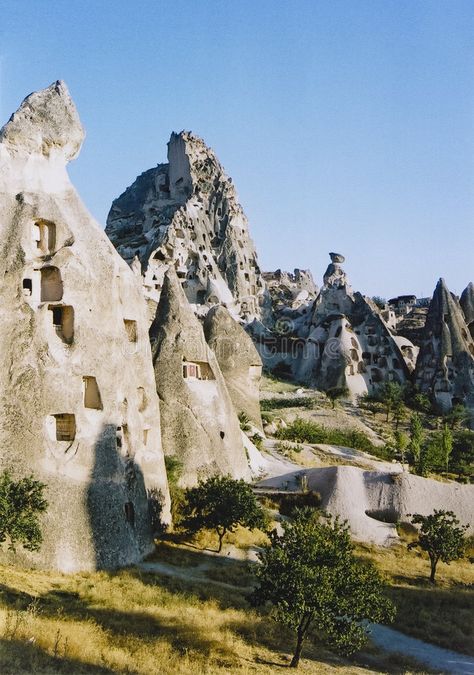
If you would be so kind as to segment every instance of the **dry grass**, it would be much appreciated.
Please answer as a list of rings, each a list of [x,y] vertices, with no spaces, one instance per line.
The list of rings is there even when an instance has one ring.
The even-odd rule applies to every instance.
[[[393,627],[407,634],[444,647],[469,654],[474,656],[474,624],[472,620],[472,608],[474,604],[474,567],[467,558],[446,565],[440,562],[437,571],[437,583],[433,586],[429,581],[429,563],[426,555],[416,550],[408,551],[405,543],[389,548],[378,548],[362,545],[357,546],[357,552],[362,558],[372,560],[387,578],[390,584],[390,594],[398,609],[397,616]],[[401,534],[406,540],[410,539],[409,531]]]
[[[90,674],[131,673],[143,675],[169,674],[274,673],[276,668],[288,666],[293,636],[268,618],[251,611],[242,593],[233,595],[177,579],[144,573],[131,569],[114,573],[94,573],[69,576],[37,571],[24,571],[1,566],[0,647],[2,675],[21,673],[57,673]],[[386,663],[376,654],[368,652],[363,661],[377,664],[374,670],[336,657],[315,644],[308,643],[301,668],[304,673],[339,673],[352,674],[380,672],[379,666]],[[406,672],[406,670],[392,668],[390,672]]]

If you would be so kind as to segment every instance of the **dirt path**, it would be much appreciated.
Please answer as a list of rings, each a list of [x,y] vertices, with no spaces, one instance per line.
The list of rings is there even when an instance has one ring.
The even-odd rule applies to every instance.
[[[399,653],[414,659],[421,664],[437,671],[454,675],[474,675],[474,657],[463,655],[453,651],[441,648],[436,646],[408,636],[398,631],[379,624],[370,624],[371,639],[375,646],[387,653]],[[138,565],[139,569],[147,572],[156,573],[179,578],[186,581],[200,582],[204,584],[211,584],[241,592],[246,589],[241,587],[208,578],[204,573],[212,567],[211,561],[206,561],[193,568],[181,568],[167,563],[157,562],[145,562]]]
[[[441,672],[457,675],[474,675],[474,657],[463,655],[453,651],[442,648],[408,636],[400,632],[379,624],[375,624],[370,626],[372,642],[379,648],[388,653],[399,653],[416,659],[419,663]]]

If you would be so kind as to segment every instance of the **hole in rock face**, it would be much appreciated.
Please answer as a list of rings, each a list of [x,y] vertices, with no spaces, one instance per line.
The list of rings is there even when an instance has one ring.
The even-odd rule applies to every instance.
[[[134,320],[124,319],[124,325],[128,340],[131,342],[136,343],[138,338],[137,331],[137,322]]]
[[[64,306],[50,305],[48,308],[52,313],[53,324],[57,334],[65,343],[70,344],[73,342],[74,334],[74,310],[72,306]]]
[[[92,376],[83,376],[84,392],[84,407],[97,410],[102,410],[103,408],[100,392],[97,382],[96,378]]]
[[[224,439],[225,437],[225,433],[224,431],[220,431],[220,435],[221,439]]]
[[[58,414],[52,416],[55,418],[56,426],[56,441],[73,441],[75,437],[76,431],[75,415],[68,413]]]
[[[398,521],[398,514],[392,509],[383,509],[379,510],[366,510],[364,514],[373,519],[383,523],[392,524],[396,524]]]
[[[29,295],[29,297],[32,293],[33,287],[32,279],[28,278],[24,278],[22,282],[22,286],[24,295]]]
[[[42,219],[36,221],[34,230],[35,234],[37,249],[41,254],[45,255],[53,252],[56,246],[56,226],[53,222]]]
[[[63,293],[63,285],[60,270],[56,267],[51,266],[49,267],[45,267],[40,270],[41,274],[41,302],[54,301],[58,301],[62,299]]]

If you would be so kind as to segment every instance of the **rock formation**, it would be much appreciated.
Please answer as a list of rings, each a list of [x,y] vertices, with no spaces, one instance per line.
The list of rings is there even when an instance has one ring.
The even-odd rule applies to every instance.
[[[315,300],[293,311],[281,312],[276,325],[277,331],[259,330],[255,323],[251,328],[264,364],[272,370],[325,391],[334,388],[347,388],[352,397],[374,391],[378,385],[387,380],[403,383],[407,380],[416,360],[416,349],[408,339],[395,337],[382,317],[381,312],[372,300],[352,291],[346,274],[341,266],[345,258],[340,254],[330,253],[331,262],[324,276],[324,285]]]
[[[174,268],[170,266],[165,276],[155,319],[150,329],[156,386],[160,401],[163,446],[165,454],[177,457],[183,463],[182,485],[196,484],[197,479],[216,473],[229,474],[236,478],[250,477],[238,419],[216,357],[205,341],[203,329],[186,297]]]
[[[255,248],[249,236],[247,220],[237,198],[232,180],[226,175],[214,152],[198,137],[188,132],[172,133],[168,146],[168,162],[142,173],[129,188],[113,202],[107,221],[106,232],[118,251],[130,265],[136,256],[142,265],[144,290],[153,314],[159,300],[165,272],[169,264],[175,265],[187,297],[197,310],[207,311],[209,306],[221,304],[247,321],[260,316],[265,300],[264,283],[258,264]]]
[[[313,468],[261,481],[257,486],[269,489],[280,486],[284,483],[299,485],[302,473],[306,475],[308,489],[318,492],[322,499],[322,508],[329,513],[348,521],[353,539],[388,546],[398,539],[396,523],[410,520],[410,514],[418,513],[429,515],[434,509],[453,510],[463,524],[469,525],[468,533],[474,533],[474,524],[472,520],[472,503],[474,495],[474,486],[454,483],[443,483],[407,473],[390,473],[379,471],[368,471],[352,466],[335,466],[322,468]]]
[[[416,367],[416,382],[422,391],[431,394],[436,402],[442,410],[449,410],[454,403],[462,403],[474,411],[474,342],[467,325],[458,299],[450,293],[443,279],[439,279],[430,305],[424,330],[422,343]],[[469,290],[464,296],[464,305],[469,316]]]
[[[474,339],[474,285],[471,281],[461,294],[460,303],[461,307],[463,311],[466,324],[468,327],[472,338]]]
[[[273,315],[276,320],[289,310],[296,310],[306,305],[317,297],[319,290],[315,284],[310,270],[301,270],[296,268],[293,274],[283,271],[279,269],[274,272],[263,273],[263,277],[265,281],[271,300]]]
[[[209,346],[215,354],[225,381],[236,412],[244,412],[257,427],[262,428],[259,391],[262,368],[262,362],[252,340],[242,327],[223,306],[215,306],[208,313],[204,320],[204,328],[205,336]]]
[[[122,566],[138,560],[153,547],[152,513],[161,499],[164,517],[169,516],[168,491],[160,437],[159,412],[148,339],[145,305],[139,283],[80,201],[68,178],[65,164],[79,153],[84,134],[78,116],[65,84],[58,82],[27,97],[0,133],[0,221],[2,248],[0,259],[1,278],[0,367],[0,469],[11,468],[16,476],[31,474],[45,483],[49,505],[43,520],[44,543],[39,553],[25,553],[27,562],[64,571]]]

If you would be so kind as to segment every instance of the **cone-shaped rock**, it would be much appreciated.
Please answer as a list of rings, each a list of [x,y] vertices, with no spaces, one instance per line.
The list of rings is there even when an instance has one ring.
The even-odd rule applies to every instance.
[[[466,323],[470,331],[471,336],[474,340],[474,286],[473,282],[470,282],[461,295],[460,301],[461,307],[463,311]]]
[[[76,111],[65,84],[58,82],[28,97],[0,133],[0,220],[2,251],[0,258],[1,289],[0,356],[0,469],[11,467],[16,477],[31,474],[45,483],[49,505],[42,524],[44,542],[39,554],[25,554],[28,562],[65,571],[124,565],[138,560],[153,547],[151,511],[158,501],[169,499],[160,435],[159,412],[148,339],[146,315],[140,284],[87,211],[69,181],[65,163],[78,153],[84,134]]]
[[[416,366],[416,382],[422,391],[433,394],[436,401],[441,408],[447,410],[456,402],[463,403],[474,410],[474,344],[465,321],[464,316],[457,299],[452,296],[443,279],[439,279],[429,309],[423,335],[422,343]]]
[[[260,357],[251,338],[242,327],[223,306],[214,306],[208,313],[204,321],[204,330],[207,342],[216,356],[235,409],[237,413],[244,412],[255,425],[262,427],[259,392],[262,364]]]
[[[183,470],[181,481],[183,485],[194,484],[199,477],[215,474],[229,474],[236,478],[248,477],[249,472],[238,420],[216,357],[206,342],[203,329],[184,293],[174,267],[170,267],[165,277],[155,320],[150,329],[156,386],[160,401],[163,448],[166,455],[174,456],[182,462]]]

